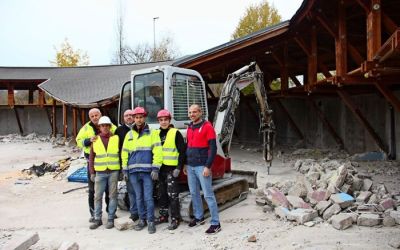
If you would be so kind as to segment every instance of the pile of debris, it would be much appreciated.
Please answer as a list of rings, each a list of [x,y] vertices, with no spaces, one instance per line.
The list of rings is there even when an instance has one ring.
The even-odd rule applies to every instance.
[[[294,221],[299,224],[304,224],[308,226],[312,226],[316,223],[324,221],[331,223],[334,228],[342,230],[348,228],[354,223],[360,226],[374,226],[383,224],[385,226],[394,226],[400,223],[400,193],[389,193],[385,185],[381,183],[374,184],[371,174],[358,172],[356,168],[359,164],[355,162],[331,160],[326,158],[318,161],[313,159],[300,159],[295,162],[293,167],[303,175],[299,176],[295,182],[289,180],[282,183],[268,183],[262,193],[261,198],[257,198],[256,203],[264,206],[264,211],[274,211],[277,217],[287,220]]]
[[[50,172],[56,172],[55,176],[54,174],[54,178],[55,178],[60,174],[69,168],[71,164],[71,157],[67,157],[56,162],[49,164],[51,163],[41,162],[43,163],[37,165],[33,164],[30,168],[21,170],[23,171],[21,172],[28,175],[35,175],[38,177],[42,176],[47,173]]]

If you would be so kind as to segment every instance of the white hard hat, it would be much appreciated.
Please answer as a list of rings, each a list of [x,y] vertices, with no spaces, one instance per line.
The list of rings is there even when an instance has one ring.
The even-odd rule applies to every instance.
[[[107,124],[111,125],[112,123],[109,117],[107,116],[102,116],[99,120],[98,124],[100,125],[103,124]]]

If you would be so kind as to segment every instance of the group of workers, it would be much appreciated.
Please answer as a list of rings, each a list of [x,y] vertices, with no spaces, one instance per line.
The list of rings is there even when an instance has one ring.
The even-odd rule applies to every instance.
[[[138,221],[134,227],[138,232],[147,226],[149,234],[156,233],[156,224],[169,223],[168,230],[175,230],[180,224],[180,212],[178,178],[182,170],[187,177],[189,189],[192,199],[193,217],[188,226],[193,227],[205,224],[203,207],[200,190],[202,190],[211,215],[210,227],[206,230],[206,234],[215,234],[221,230],[216,199],[212,187],[211,167],[216,154],[216,135],[211,123],[203,119],[201,106],[195,103],[189,107],[189,117],[191,121],[187,129],[187,143],[181,134],[171,123],[172,116],[168,110],[162,109],[157,114],[160,129],[151,129],[146,122],[147,113],[143,107],[137,107],[133,110],[125,110],[124,115],[124,124],[117,128],[107,116],[102,116],[100,110],[95,108],[89,111],[90,122],[86,123],[79,132],[76,139],[78,147],[82,148],[88,163],[88,180],[89,192],[88,199],[90,214],[90,229],[96,229],[102,225],[102,206],[104,193],[107,206],[108,219],[105,227],[109,229],[113,228],[117,210],[118,182],[121,178],[126,181],[130,207],[130,218],[134,221]],[[159,205],[159,218],[155,217],[154,207],[153,190],[154,181],[158,181],[160,190]]]

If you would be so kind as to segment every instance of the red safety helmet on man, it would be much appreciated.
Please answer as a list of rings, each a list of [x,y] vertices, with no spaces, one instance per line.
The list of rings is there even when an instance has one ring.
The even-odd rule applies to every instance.
[[[165,117],[169,117],[167,118],[171,119],[171,115],[169,111],[165,109],[163,109],[159,111],[157,115],[157,118]]]
[[[146,116],[147,116],[147,114],[144,108],[142,107],[136,107],[133,111],[133,115],[143,114],[141,115]]]

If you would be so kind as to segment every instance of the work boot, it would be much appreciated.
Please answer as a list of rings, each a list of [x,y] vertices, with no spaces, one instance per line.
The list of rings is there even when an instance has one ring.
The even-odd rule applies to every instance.
[[[138,214],[131,214],[129,218],[134,222],[139,219],[139,218]]]
[[[102,221],[100,220],[96,220],[92,223],[94,224],[91,224],[89,228],[93,230],[98,228],[98,227],[102,225]]]
[[[177,229],[179,225],[179,221],[176,219],[172,219],[170,224],[168,226],[168,230],[173,230]]]
[[[153,222],[149,222],[148,225],[148,233],[151,234],[155,233],[156,231],[155,223]]]
[[[138,224],[135,225],[134,230],[139,231],[143,229],[147,224],[145,220],[140,219],[138,223]]]
[[[89,223],[94,223],[95,221],[95,219],[92,215],[89,220]]]
[[[160,217],[156,218],[155,222],[157,225],[160,224],[164,223],[168,223],[168,218],[167,216],[163,216],[161,215]]]
[[[114,220],[108,220],[108,221],[105,227],[107,228],[105,229],[110,229],[114,227]]]

